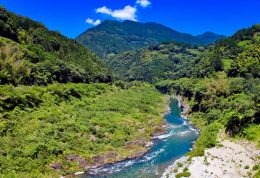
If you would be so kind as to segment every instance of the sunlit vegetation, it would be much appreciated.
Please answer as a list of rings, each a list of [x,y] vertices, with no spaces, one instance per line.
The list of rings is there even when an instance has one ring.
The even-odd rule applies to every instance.
[[[110,82],[112,78],[112,74],[95,54],[86,49],[73,40],[68,39],[57,32],[52,31],[48,31],[46,27],[39,23],[31,20],[25,17],[19,16],[9,12],[1,6],[0,9],[0,84],[12,84],[16,85],[21,84],[33,84],[44,85],[55,82],[65,83],[70,82],[80,83],[99,82]]]
[[[142,155],[147,151],[146,144],[155,132],[161,129],[163,122],[162,114],[167,101],[164,96],[149,84],[137,82],[127,83],[120,80],[111,85],[112,74],[96,55],[73,40],[68,39],[57,32],[50,31],[40,23],[33,21],[28,18],[16,15],[0,7],[0,137],[0,177],[57,177],[79,171],[86,170],[94,166],[98,166],[128,158],[132,158]]]
[[[195,144],[195,148],[190,154],[194,156],[203,155],[205,148],[209,148],[218,145],[216,140],[219,129],[224,129],[229,136],[246,138],[259,144],[260,132],[259,134],[260,110],[259,106],[260,100],[260,88],[259,69],[260,65],[259,48],[260,40],[259,36],[260,30],[259,25],[256,25],[251,28],[240,31],[230,38],[224,40],[209,48],[202,54],[201,59],[194,67],[192,78],[183,78],[176,80],[167,80],[156,83],[156,88],[165,93],[169,93],[184,96],[191,107],[191,115],[189,116],[194,124],[201,129],[201,134],[198,140]]]
[[[142,49],[136,52],[126,52],[119,54],[115,56],[111,56],[107,59],[107,63],[113,70],[119,78],[126,80],[136,80],[147,81],[153,83],[163,80],[168,79],[178,79],[184,77],[191,77],[194,65],[197,63],[201,54],[205,49],[205,47],[199,47],[186,44],[176,43],[162,43],[162,44],[148,48]]]
[[[117,78],[122,80],[113,82],[113,74],[96,55],[73,40],[67,38],[56,32],[50,31],[42,24],[9,12],[0,6],[0,156],[0,177],[57,177],[109,163],[143,155],[147,151],[146,144],[156,131],[161,131],[163,118],[162,114],[165,108],[166,101],[165,96],[159,92],[179,95],[183,96],[191,108],[190,120],[202,131],[190,155],[194,156],[203,155],[205,148],[217,146],[217,134],[222,128],[230,137],[245,138],[260,144],[259,120],[260,116],[260,61],[260,26],[256,25],[251,28],[242,30],[231,37],[223,40],[213,45],[202,47],[176,43],[165,43],[136,51],[125,52],[116,55],[110,54],[107,63],[115,72]],[[110,49],[109,53],[118,53],[116,46],[105,46]],[[187,177],[191,174],[186,170],[178,175]],[[133,80],[145,81],[155,83],[157,90],[151,84],[139,82]]]
[[[124,90],[114,85],[100,84],[53,84],[46,87],[32,86],[21,86],[15,87],[11,85],[0,86],[0,108],[1,112],[0,117],[0,133],[1,137],[0,144],[0,175],[6,175],[11,174],[20,177],[34,177],[46,175],[50,175],[54,176],[71,173],[75,171],[83,170],[92,165],[98,165],[123,159],[129,156],[136,156],[142,152],[146,152],[145,143],[150,140],[154,131],[162,126],[163,119],[161,115],[165,106],[164,96],[148,84],[134,83]]]

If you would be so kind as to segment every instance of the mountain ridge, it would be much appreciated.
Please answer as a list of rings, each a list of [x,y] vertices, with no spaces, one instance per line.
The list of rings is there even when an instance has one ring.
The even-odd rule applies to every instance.
[[[131,51],[139,49],[144,47],[157,45],[163,42],[175,42],[191,44],[196,45],[203,45],[214,42],[210,39],[206,41],[206,42],[197,38],[197,37],[187,33],[183,33],[175,30],[171,28],[158,23],[151,22],[143,23],[138,22],[130,21],[129,20],[120,22],[121,21],[106,20],[99,25],[95,27],[88,29],[77,37],[76,40],[81,44],[89,48],[95,52],[100,56],[106,56],[110,54],[116,54],[120,53],[124,51]],[[213,39],[216,40],[216,38]]]

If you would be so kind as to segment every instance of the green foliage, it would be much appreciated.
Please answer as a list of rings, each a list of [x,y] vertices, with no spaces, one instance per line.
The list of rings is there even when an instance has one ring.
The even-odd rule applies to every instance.
[[[259,78],[254,79],[234,78],[228,78],[225,73],[222,72],[216,73],[214,78],[194,79],[182,78],[178,80],[170,81],[163,81],[156,84],[156,88],[162,91],[177,95],[181,95],[187,98],[187,101],[191,108],[191,112],[190,118],[196,127],[201,128],[201,134],[195,145],[194,149],[191,153],[192,156],[203,155],[204,149],[216,145],[216,137],[219,129],[223,127],[230,136],[237,136],[247,138],[258,143],[259,146],[259,136],[258,129],[259,119],[259,91],[260,84]]]
[[[216,142],[217,136],[217,134],[220,128],[221,128],[221,124],[217,123],[212,123],[204,128],[201,133],[200,136],[196,142],[194,146],[194,148],[189,154],[189,155],[194,156],[202,156],[204,155],[204,151],[206,148],[210,148],[213,147],[217,145],[217,140]]]
[[[202,56],[200,61],[196,65],[194,73],[195,76],[200,77],[210,76],[216,72],[224,70],[228,73],[228,76],[235,77],[256,78],[260,76],[260,58],[259,54],[260,38],[260,32],[259,24],[253,26],[250,28],[242,30],[238,32],[231,37],[220,41],[220,42],[215,45],[210,47]]]
[[[192,75],[193,67],[199,58],[200,54],[204,51],[204,47],[198,47],[185,44],[175,43],[162,43],[162,44],[155,46],[147,48],[134,52],[126,52],[111,56],[106,61],[108,65],[114,70],[118,78],[125,80],[136,80],[152,82],[152,83],[167,79],[178,79],[184,77],[191,77]]]
[[[189,172],[183,172],[176,174],[175,178],[176,177],[177,178],[186,177],[190,177],[191,175],[191,173]]]
[[[150,140],[155,130],[162,126],[162,120],[161,114],[164,108],[163,96],[150,85],[145,83],[136,82],[129,84],[128,89],[124,90],[114,85],[100,84],[53,84],[45,87],[35,86],[18,86],[6,85],[0,86],[0,134],[1,138],[0,143],[0,177],[3,175],[11,177],[56,177],[77,171],[84,170],[84,166],[99,164],[95,158],[98,156],[104,159],[104,163],[108,163],[128,157],[130,153],[138,155],[139,151],[145,151],[145,143]]]
[[[77,83],[104,82],[110,82],[112,75],[110,71],[105,66],[97,56],[73,40],[68,39],[57,32],[50,31],[40,23],[31,20],[25,17],[19,16],[9,12],[0,6],[0,84],[12,84],[16,85],[21,84],[33,84],[46,85],[49,83],[58,82],[62,83],[73,82]]]
[[[179,167],[183,167],[183,163],[179,162],[177,162],[177,166]]]
[[[251,124],[253,125],[250,125],[242,130],[242,131],[239,135],[240,137],[245,138],[252,141],[256,142],[258,147],[260,147],[260,125],[255,124]]]

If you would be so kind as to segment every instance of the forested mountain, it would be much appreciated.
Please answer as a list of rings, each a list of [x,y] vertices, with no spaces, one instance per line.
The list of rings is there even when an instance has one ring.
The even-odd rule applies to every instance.
[[[199,77],[203,77],[208,76],[214,72],[223,71],[230,77],[256,78],[259,78],[260,74],[259,56],[260,52],[260,24],[252,26],[251,28],[241,30],[236,33],[231,37],[223,40],[212,46],[204,52],[199,63],[195,66],[195,75]]]
[[[201,39],[199,39],[189,34],[181,33],[165,26],[155,23],[142,23],[130,21],[126,21],[122,22],[107,20],[102,23],[96,27],[89,29],[78,37],[76,39],[78,42],[91,49],[99,55],[101,56],[105,56],[109,54],[117,54],[121,52],[126,51],[134,50],[149,46],[153,46],[158,44],[162,42],[179,42],[191,44],[195,44],[199,45],[206,44],[214,42],[217,38],[212,38],[211,36],[207,36],[203,35]]]
[[[205,49],[205,47],[192,46],[187,44],[177,43],[162,43],[162,44],[147,48],[142,49],[137,51],[132,51],[124,52],[114,56],[111,55],[106,61],[113,71],[117,74],[118,78],[130,81],[135,80],[147,81],[152,83],[167,79],[178,79],[184,77],[191,77],[194,66],[196,62],[198,62],[200,56]]]
[[[64,83],[69,82],[82,82],[87,83],[97,81],[105,81],[103,82],[111,81],[111,73],[96,55],[73,40],[71,40],[62,35],[57,32],[49,31],[45,26],[38,22],[33,21],[28,18],[16,15],[7,11],[7,10],[0,6],[0,84],[4,84],[11,83],[16,85],[19,84],[45,84],[55,82],[55,81]]]
[[[221,41],[205,50],[200,59],[194,66],[193,78],[182,78],[178,80],[167,80],[157,83],[157,88],[163,92],[167,92],[183,96],[191,107],[191,113],[190,118],[195,125],[202,130],[201,135],[195,145],[195,149],[191,153],[191,155],[203,155],[204,148],[212,147],[218,144],[216,140],[219,129],[224,130],[229,136],[246,138],[256,142],[260,147],[260,131],[259,127],[260,119],[260,78],[260,24],[239,31],[231,37]]]
[[[198,35],[195,37],[205,44],[210,44],[219,40],[222,39],[226,38],[226,36],[217,34],[212,32],[205,32],[205,33]]]

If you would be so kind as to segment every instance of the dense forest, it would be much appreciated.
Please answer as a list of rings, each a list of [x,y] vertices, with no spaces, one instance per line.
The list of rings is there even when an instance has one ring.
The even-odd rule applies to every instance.
[[[193,74],[193,66],[197,63],[200,58],[200,56],[206,48],[187,44],[179,43],[162,43],[162,44],[143,49],[136,51],[129,51],[121,53],[117,55],[112,55],[107,59],[105,61],[111,68],[115,73],[118,78],[130,81],[137,80],[146,81],[152,83],[167,79],[177,79],[185,77],[191,77]]]
[[[21,84],[35,84],[44,85],[55,82],[65,83],[70,82],[82,83],[97,82],[110,82],[112,79],[112,74],[95,54],[83,47],[73,40],[68,39],[57,32],[52,31],[48,31],[46,27],[39,23],[31,20],[28,18],[19,16],[9,12],[1,6],[0,9],[0,84],[12,84],[16,85]]]
[[[159,90],[166,93],[170,93],[183,96],[191,107],[191,113],[190,117],[192,121],[197,127],[201,129],[201,135],[195,145],[195,149],[191,153],[191,155],[203,155],[204,148],[212,147],[217,144],[216,139],[219,129],[225,130],[228,135],[233,137],[244,138],[254,141],[260,146],[260,97],[260,81],[259,77],[260,73],[260,24],[253,27],[239,31],[231,37],[221,41],[215,45],[210,47],[202,55],[200,61],[194,67],[193,78],[183,78],[176,80],[167,80],[158,82],[156,86]]]

